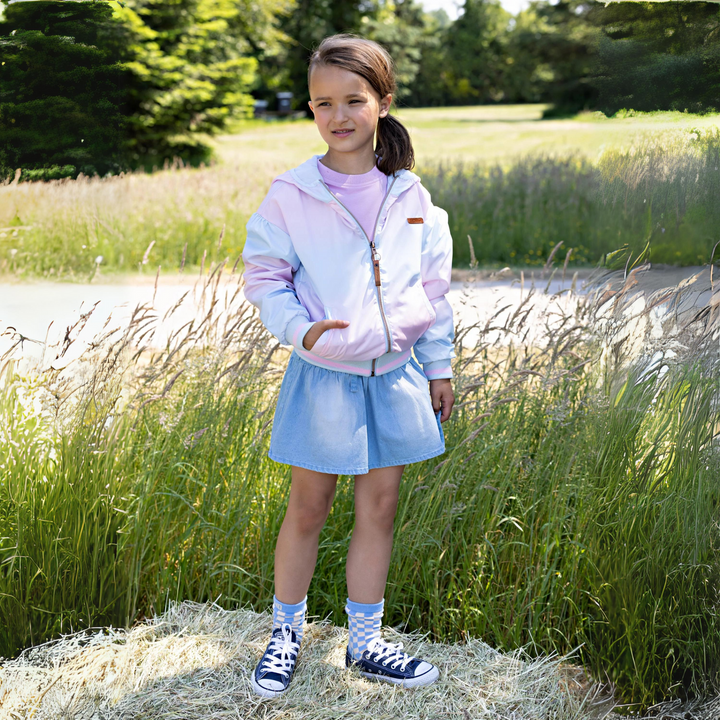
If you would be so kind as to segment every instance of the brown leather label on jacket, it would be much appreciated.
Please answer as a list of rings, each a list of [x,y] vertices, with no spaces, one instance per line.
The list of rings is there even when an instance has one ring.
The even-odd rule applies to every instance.
[[[423,218],[421,217],[410,217],[406,219],[409,224],[423,224],[424,222]]]

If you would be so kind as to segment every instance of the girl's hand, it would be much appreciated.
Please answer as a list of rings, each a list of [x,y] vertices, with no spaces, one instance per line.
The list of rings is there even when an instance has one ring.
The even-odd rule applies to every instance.
[[[455,399],[451,379],[438,379],[430,380],[430,392],[433,409],[436,413],[442,409],[441,422],[445,422],[450,416]]]
[[[302,342],[303,346],[306,350],[311,350],[312,348],[323,333],[327,330],[337,328],[344,328],[349,325],[349,321],[341,320],[324,320],[315,322],[305,335]]]

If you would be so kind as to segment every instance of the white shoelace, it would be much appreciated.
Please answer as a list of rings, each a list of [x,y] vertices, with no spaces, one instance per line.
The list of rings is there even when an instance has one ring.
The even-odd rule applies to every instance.
[[[414,658],[403,651],[403,643],[392,644],[385,642],[381,637],[375,637],[370,640],[367,647],[371,655],[375,655],[372,659],[378,662],[383,661],[382,663],[385,667],[392,661],[391,669],[397,669],[398,665],[401,671],[405,671],[407,664]]]
[[[282,638],[276,637],[272,638],[267,651],[273,655],[266,659],[260,667],[260,672],[272,672],[287,676],[292,668],[293,659],[291,653],[296,656],[299,649],[299,643],[292,642],[292,628],[288,623],[282,624]]]

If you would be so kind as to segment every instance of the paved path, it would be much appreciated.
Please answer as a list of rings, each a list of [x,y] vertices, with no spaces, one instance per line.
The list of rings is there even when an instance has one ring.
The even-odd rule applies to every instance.
[[[202,290],[196,278],[172,274],[160,278],[156,288],[152,277],[137,278],[123,283],[100,282],[80,284],[39,281],[16,283],[0,282],[0,354],[18,339],[17,331],[30,340],[23,347],[26,354],[34,355],[45,340],[51,344],[62,340],[67,328],[95,306],[92,313],[78,338],[86,343],[97,335],[105,325],[122,326],[127,323],[133,310],[140,304],[147,303],[157,314],[159,322],[154,344],[163,345],[170,332],[202,313]],[[537,291],[533,298],[533,321],[547,312],[553,294],[571,287],[572,279],[553,279],[549,286],[546,279],[514,275],[509,271],[503,276],[454,270],[454,279],[448,297],[454,309],[456,320],[466,325],[485,320],[502,307],[506,308],[500,318],[513,312],[534,285]],[[692,268],[653,271],[645,274],[643,282],[649,291],[675,284],[698,269]],[[238,288],[238,274],[224,277],[219,286],[220,301],[226,304]],[[184,300],[167,322],[161,319],[184,296]],[[567,308],[572,299],[569,292],[560,299]],[[582,292],[583,283],[582,278],[576,282],[577,291]],[[468,343],[478,339],[476,334],[468,337]]]

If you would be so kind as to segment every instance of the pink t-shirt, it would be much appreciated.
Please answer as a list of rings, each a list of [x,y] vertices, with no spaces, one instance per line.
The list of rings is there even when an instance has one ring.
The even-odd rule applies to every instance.
[[[318,169],[324,181],[331,191],[356,219],[361,225],[369,239],[373,240],[375,223],[387,188],[387,176],[376,167],[364,174],[352,175],[343,174],[332,170],[318,160]]]

